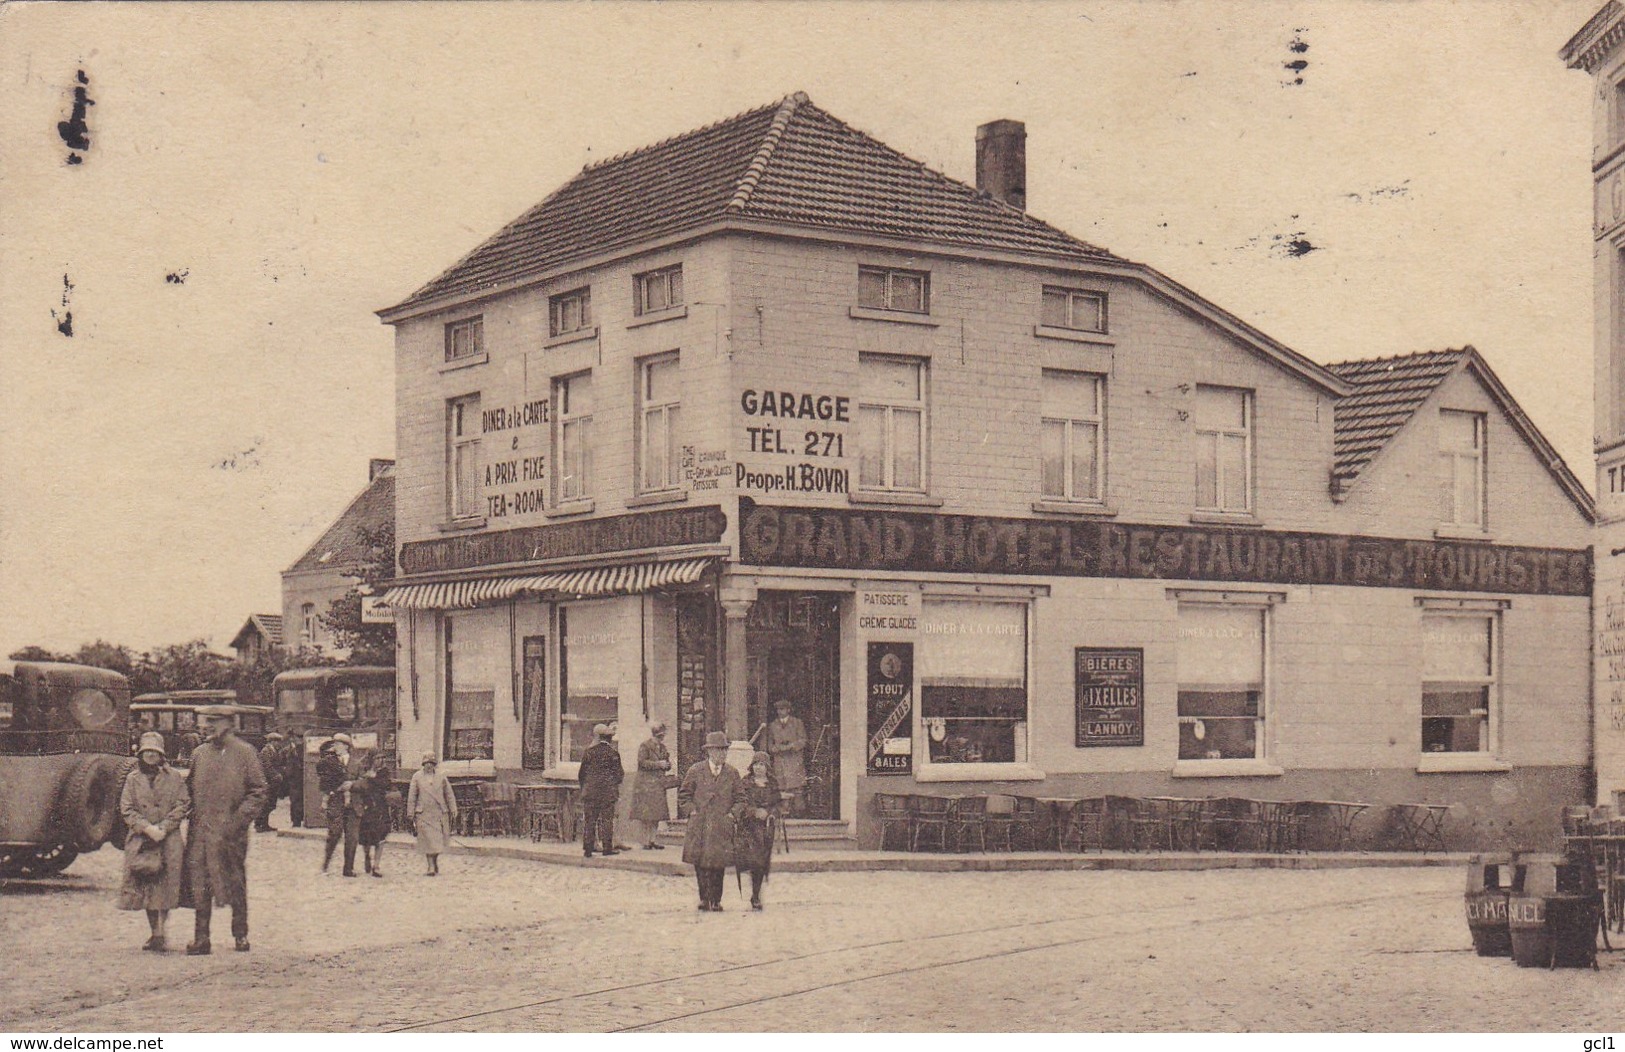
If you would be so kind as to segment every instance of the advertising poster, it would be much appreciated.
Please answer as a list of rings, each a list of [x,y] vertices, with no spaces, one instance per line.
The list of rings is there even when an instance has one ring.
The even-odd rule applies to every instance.
[[[1076,652],[1076,723],[1075,744],[1078,748],[1100,746],[1142,746],[1144,742],[1144,665],[1143,648],[1105,648],[1077,647]]]
[[[870,642],[867,646],[867,703],[868,709],[867,772],[872,775],[906,775],[912,773],[913,673],[914,645],[906,642]]]

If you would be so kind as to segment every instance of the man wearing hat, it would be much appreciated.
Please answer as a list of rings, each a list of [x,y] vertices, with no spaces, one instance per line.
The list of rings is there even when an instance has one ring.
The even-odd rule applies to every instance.
[[[234,735],[235,713],[229,705],[210,705],[196,710],[208,737],[193,751],[188,779],[192,803],[190,827],[185,856],[184,904],[195,909],[195,935],[186,952],[192,955],[210,954],[210,928],[213,905],[229,905],[232,910],[231,928],[237,952],[249,951],[246,876],[248,831],[265,806],[269,788],[254,748]]]
[[[286,788],[282,746],[285,736],[278,732],[271,732],[265,736],[265,744],[261,749],[259,755],[262,770],[266,777],[268,786],[268,797],[265,807],[255,824],[256,831],[264,832],[275,831],[270,824],[270,817]]]
[[[344,844],[343,877],[356,877],[354,864],[359,838],[359,810],[351,803],[351,790],[359,773],[351,762],[352,740],[348,734],[339,732],[323,745],[317,768],[318,788],[323,795],[327,832],[322,871],[327,872],[341,836]]]
[[[582,843],[585,857],[592,857],[595,835],[605,857],[618,854],[613,835],[614,815],[624,771],[612,729],[609,725],[599,724],[594,727],[595,742],[583,752],[578,774],[583,812]]]
[[[682,860],[695,866],[701,911],[720,912],[724,872],[733,859],[733,836],[735,827],[746,805],[740,776],[725,760],[729,745],[726,735],[720,732],[709,732],[705,742],[706,759],[689,767],[679,789],[678,800],[679,814],[687,818]]]

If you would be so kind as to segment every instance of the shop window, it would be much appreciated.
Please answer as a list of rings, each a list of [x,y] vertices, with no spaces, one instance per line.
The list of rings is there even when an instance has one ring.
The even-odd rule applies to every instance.
[[[1196,508],[1200,511],[1227,513],[1245,513],[1251,511],[1252,419],[1252,392],[1240,389],[1198,386],[1195,396],[1196,478]]]
[[[447,453],[448,511],[454,521],[481,517],[481,481],[479,472],[480,446],[480,396],[476,394],[450,400],[447,404]]]
[[[1106,293],[1049,286],[1044,286],[1042,291],[1041,322],[1043,326],[1103,334],[1107,332],[1107,300]]]
[[[925,486],[923,454],[927,426],[926,365],[923,361],[870,355],[860,356],[860,396],[859,417],[860,487],[871,490],[924,492]]]
[[[1498,616],[1494,613],[1465,611],[1423,613],[1423,671],[1421,724],[1421,745],[1423,753],[1493,753],[1492,718],[1498,686],[1497,637]]]
[[[444,331],[444,357],[446,362],[459,361],[476,357],[484,354],[483,337],[483,320],[480,315],[446,324]]]
[[[586,749],[594,742],[594,726],[614,724],[618,718],[619,642],[613,602],[561,605],[558,609],[560,704],[559,762],[579,762]]]
[[[580,288],[551,297],[549,302],[550,324],[550,335],[555,337],[585,330],[592,325],[590,288]]]
[[[863,308],[923,314],[929,313],[929,272],[864,266],[859,268],[858,305]]]
[[[684,303],[682,266],[677,265],[639,274],[634,276],[634,313],[640,316],[680,306]]]
[[[1042,496],[1046,499],[1071,502],[1099,502],[1102,497],[1101,472],[1104,428],[1103,411],[1103,377],[1095,374],[1053,370],[1042,370],[1041,427]]]
[[[1439,437],[1440,479],[1442,498],[1442,522],[1448,525],[1481,529],[1485,525],[1484,446],[1486,420],[1484,414],[1441,409]]]
[[[468,630],[468,621],[448,614],[444,622],[446,711],[445,720],[444,755],[447,760],[488,760],[494,757],[493,743],[496,671],[490,667],[493,651],[489,645],[480,646],[477,636]]]
[[[1024,763],[1028,760],[1027,603],[962,600],[929,600],[923,603],[919,661],[921,716],[930,764]]]
[[[592,495],[589,479],[592,412],[592,377],[589,372],[556,380],[554,386],[555,418],[554,443],[555,503],[563,503],[587,499]]]
[[[678,355],[670,354],[642,361],[638,364],[639,488],[642,493],[676,489],[679,484],[678,430],[680,409]]]
[[[1178,758],[1182,760],[1260,759],[1264,754],[1266,711],[1265,683],[1267,607],[1199,603],[1179,605],[1177,718],[1179,723]]]

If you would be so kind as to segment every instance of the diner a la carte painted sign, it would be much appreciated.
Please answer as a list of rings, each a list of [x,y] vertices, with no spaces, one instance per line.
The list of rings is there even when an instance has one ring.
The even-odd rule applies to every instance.
[[[574,522],[495,531],[406,543],[400,550],[400,565],[407,574],[578,557],[655,548],[720,542],[726,527],[726,516],[719,507],[711,505],[618,515]]]
[[[748,565],[844,569],[1181,580],[1242,583],[1339,585],[1575,596],[1589,596],[1592,570],[1589,550],[1201,526],[1169,526],[765,505],[740,497],[740,561]]]

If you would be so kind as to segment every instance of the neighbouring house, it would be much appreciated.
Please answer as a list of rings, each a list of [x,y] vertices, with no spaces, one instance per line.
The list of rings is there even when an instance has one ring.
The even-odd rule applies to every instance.
[[[347,595],[356,584],[358,569],[368,554],[360,530],[376,530],[390,523],[395,513],[395,484],[392,460],[374,458],[369,463],[369,482],[325,531],[282,575],[283,624],[288,649],[314,648],[342,660],[349,652],[334,645],[332,634],[321,622],[333,601]]]
[[[282,615],[264,614],[251,614],[229,645],[235,651],[237,662],[245,664],[254,664],[268,657],[270,652],[283,646]]]

